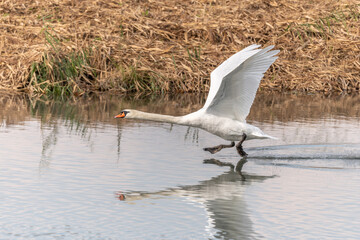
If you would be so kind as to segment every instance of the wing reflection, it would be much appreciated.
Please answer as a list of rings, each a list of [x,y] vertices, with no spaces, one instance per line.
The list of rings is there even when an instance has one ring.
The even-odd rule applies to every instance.
[[[246,190],[248,186],[255,182],[261,182],[267,179],[276,177],[275,175],[269,176],[250,175],[245,173],[241,173],[242,166],[247,162],[246,159],[241,159],[236,166],[230,163],[222,162],[215,159],[208,159],[203,162],[209,164],[215,164],[221,166],[229,166],[230,170],[208,180],[202,181],[195,185],[187,185],[174,188],[169,188],[161,191],[147,192],[138,191],[124,192],[119,191],[115,193],[116,198],[120,200],[125,200],[125,202],[133,202],[138,200],[163,198],[169,196],[177,196],[182,197],[191,202],[195,202],[202,205],[205,209],[210,227],[217,231],[214,237],[224,239],[244,239],[253,238],[255,233],[252,229],[252,222],[249,216],[246,203],[243,198],[243,194]]]

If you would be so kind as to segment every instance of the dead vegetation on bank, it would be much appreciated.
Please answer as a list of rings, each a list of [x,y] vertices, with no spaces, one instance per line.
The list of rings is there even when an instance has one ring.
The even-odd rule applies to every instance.
[[[321,92],[359,92],[360,86],[360,3],[354,0],[317,0],[311,1],[271,0],[259,1],[253,0],[231,1],[220,0],[176,1],[148,1],[42,0],[35,1],[19,0],[2,0],[0,6],[0,89],[22,90],[32,93],[59,95],[80,95],[85,92],[98,91],[116,91],[203,92],[209,90],[209,73],[219,64],[231,55],[249,44],[274,45],[281,50],[279,58],[266,74],[261,86],[262,90]]]

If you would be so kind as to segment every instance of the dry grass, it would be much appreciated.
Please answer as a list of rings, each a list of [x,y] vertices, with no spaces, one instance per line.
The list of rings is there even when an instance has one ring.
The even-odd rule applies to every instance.
[[[175,1],[148,1],[42,0],[35,1],[21,0],[16,1],[2,0],[0,6],[0,89],[22,90],[32,93],[61,95],[66,94],[80,95],[90,91],[148,91],[171,92],[206,92],[209,88],[209,73],[220,63],[234,53],[250,44],[274,45],[281,50],[280,57],[267,73],[261,85],[261,90],[321,92],[359,92],[360,84],[360,3],[355,0],[315,0],[311,1],[273,0],[260,1],[254,0],[230,1],[221,0]]]

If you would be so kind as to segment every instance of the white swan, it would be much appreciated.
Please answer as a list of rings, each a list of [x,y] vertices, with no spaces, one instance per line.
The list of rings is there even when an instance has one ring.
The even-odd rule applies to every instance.
[[[210,90],[204,106],[200,110],[184,116],[173,116],[150,113],[129,109],[124,110],[114,118],[127,118],[148,120],[171,123],[196,127],[203,129],[226,140],[231,141],[231,145],[220,145],[209,148],[204,148],[204,150],[214,154],[224,148],[235,146],[235,141],[240,141],[236,146],[238,152],[242,157],[247,155],[243,149],[242,144],[245,140],[274,138],[264,133],[258,128],[246,123],[246,118],[249,112],[261,80],[265,72],[276,59],[276,55],[280,50],[271,50],[274,46],[270,46],[263,49],[258,49],[261,45],[251,45],[227,59],[211,73],[211,81]]]

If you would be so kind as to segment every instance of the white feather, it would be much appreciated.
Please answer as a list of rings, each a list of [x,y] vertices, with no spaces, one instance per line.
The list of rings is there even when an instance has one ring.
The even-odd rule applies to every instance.
[[[258,45],[252,45],[249,47],[244,49],[231,57],[212,72],[211,77],[211,86],[207,100],[203,108],[205,109],[207,113],[244,122],[249,113],[261,80],[265,72],[276,59],[275,55],[279,52],[278,50],[272,51],[268,51],[273,48],[273,45],[261,50],[257,49]]]

